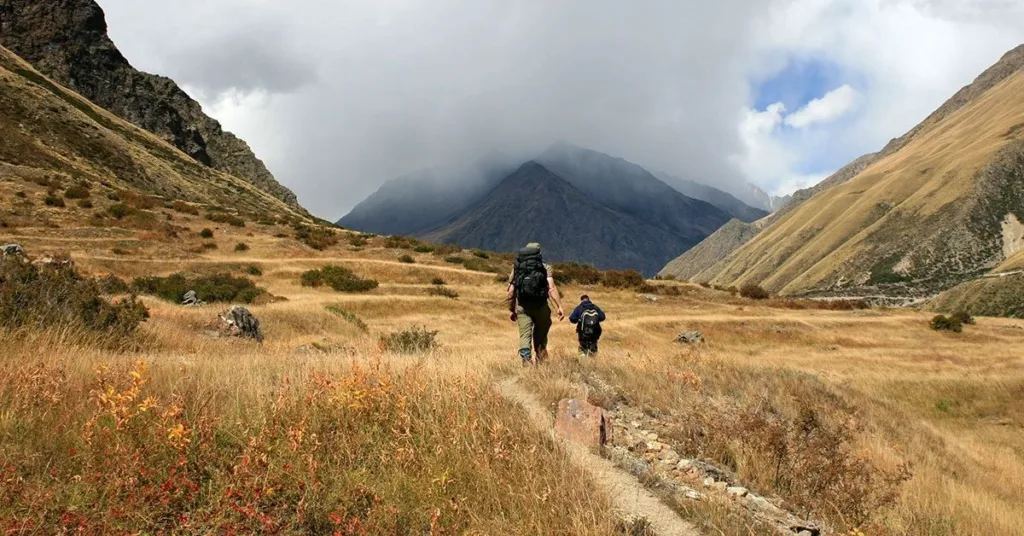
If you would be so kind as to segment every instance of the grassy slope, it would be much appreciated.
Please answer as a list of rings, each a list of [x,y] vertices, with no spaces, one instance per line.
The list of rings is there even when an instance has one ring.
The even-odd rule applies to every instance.
[[[765,230],[733,255],[714,281],[719,284],[761,283],[767,288],[786,293],[798,293],[844,280],[863,284],[873,265],[879,261],[873,246],[888,241],[899,241],[899,248],[892,253],[905,254],[925,239],[937,239],[942,227],[915,228],[907,226],[905,216],[920,225],[941,210],[951,211],[942,220],[951,227],[971,209],[970,194],[977,174],[997,151],[1015,139],[1024,138],[1024,132],[1013,127],[1024,122],[1024,75],[1018,74],[1003,82],[984,95],[918,135],[901,150],[877,162],[846,183],[820,193]]]
[[[8,50],[0,47],[0,135],[4,140],[0,152],[0,178],[29,178],[52,177],[69,182],[82,180],[107,183],[113,187],[160,196],[166,199],[229,207],[239,212],[270,217],[297,215],[290,207],[241,179],[206,168],[156,137],[93,105],[79,95],[50,81]]]

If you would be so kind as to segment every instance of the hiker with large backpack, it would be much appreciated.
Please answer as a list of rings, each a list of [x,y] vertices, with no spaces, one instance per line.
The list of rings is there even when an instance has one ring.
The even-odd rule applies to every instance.
[[[539,364],[547,358],[547,337],[552,324],[549,300],[555,304],[559,322],[565,318],[560,296],[548,266],[543,263],[540,247],[538,243],[530,243],[518,253],[507,290],[510,312],[510,319],[518,324],[520,341],[519,354],[524,366],[531,363],[531,347],[536,353],[535,363]]]
[[[575,324],[579,342],[579,351],[581,356],[585,357],[597,354],[598,350],[597,345],[603,331],[601,324],[607,319],[603,310],[591,301],[589,295],[582,295],[580,303],[571,314],[569,318],[570,323]]]

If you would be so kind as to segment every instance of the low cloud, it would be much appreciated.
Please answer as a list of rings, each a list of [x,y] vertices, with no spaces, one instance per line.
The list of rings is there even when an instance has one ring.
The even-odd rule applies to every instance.
[[[804,128],[816,124],[832,122],[849,112],[856,106],[859,96],[858,92],[848,85],[843,85],[820,98],[814,99],[801,109],[785,118],[785,124],[795,128]]]

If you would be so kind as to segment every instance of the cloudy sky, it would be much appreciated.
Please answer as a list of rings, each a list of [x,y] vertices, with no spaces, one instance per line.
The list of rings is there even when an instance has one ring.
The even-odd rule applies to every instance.
[[[471,160],[495,149],[526,158],[558,140],[566,140],[680,176],[735,190],[748,181],[771,193],[786,193],[821,179],[850,160],[904,133],[1009,49],[1024,42],[1024,3],[1017,0],[721,0],[717,1],[419,0],[98,0],[107,13],[111,37],[137,68],[173,77],[228,129],[246,139],[281,182],[295,191],[305,206],[324,218],[337,219],[389,178],[430,166]]]

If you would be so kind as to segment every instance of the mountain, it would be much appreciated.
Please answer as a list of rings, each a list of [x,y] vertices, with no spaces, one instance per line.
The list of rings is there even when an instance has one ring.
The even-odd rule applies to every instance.
[[[734,251],[756,236],[760,229],[756,224],[733,219],[714,233],[694,247],[670,262],[658,274],[662,276],[669,276],[685,280],[701,281],[700,274],[712,268]]]
[[[921,296],[933,294],[980,276],[1005,261],[1012,252],[1003,246],[1013,221],[1024,221],[1024,45],[1011,51],[905,135],[891,141],[882,151],[860,158],[823,183],[799,195],[781,211],[763,221],[763,230],[720,263],[710,281],[722,285],[760,284],[770,291],[793,295],[807,294]]]
[[[20,189],[35,183],[51,190],[48,202],[65,206],[59,192],[67,187],[91,190],[93,199],[72,208],[54,210],[25,198],[25,192],[12,197],[15,208],[4,215],[6,224],[17,223],[28,225],[55,224],[48,213],[65,220],[75,217],[90,218],[89,224],[106,225],[104,208],[143,194],[157,198],[136,199],[136,204],[162,201],[171,207],[175,201],[204,205],[209,212],[232,212],[251,221],[305,219],[305,212],[239,178],[202,165],[155,135],[130,124],[44,76],[8,49],[0,47],[0,180]],[[145,227],[160,225],[153,212],[139,211],[136,223]],[[198,207],[190,205],[184,208],[198,211]]]
[[[170,79],[141,72],[132,67],[109,38],[104,13],[94,0],[0,0],[0,44],[30,63],[39,71],[57,83],[70,89],[99,106],[163,139],[203,165],[245,180],[295,208],[300,209],[295,194],[279,184],[246,143],[223,129],[217,121],[204,114],[200,106]]]
[[[541,243],[548,261],[581,261],[590,262],[602,268],[635,268],[650,274],[664,263],[666,254],[678,248],[686,248],[693,244],[667,229],[648,224],[632,216],[609,207],[535,161],[524,164],[456,220],[425,236],[429,240],[498,251],[513,251],[532,241]]]
[[[768,211],[756,208],[746,204],[730,194],[716,188],[690,180],[678,178],[668,174],[658,172],[656,177],[684,195],[688,197],[706,202],[724,211],[734,218],[744,222],[752,222],[760,219],[768,215]]]
[[[770,195],[765,192],[759,187],[751,183],[747,183],[747,190],[740,197],[752,206],[771,212],[773,212],[784,206],[791,200],[792,196],[776,196]]]
[[[339,226],[385,235],[399,234],[413,236],[420,236],[458,217],[462,211],[483,197],[515,169],[515,164],[510,164],[507,156],[494,154],[487,157],[464,169],[438,168],[425,170],[391,180],[386,183],[337,222]]]

